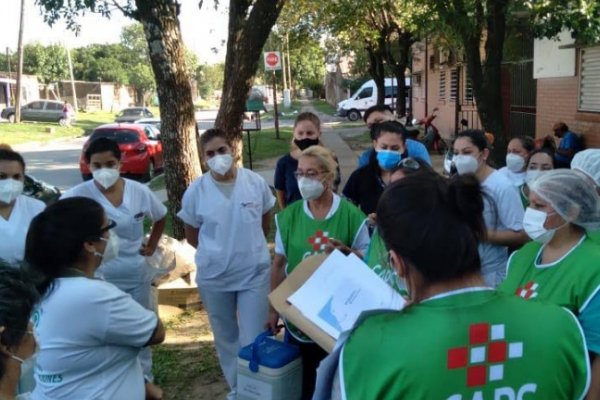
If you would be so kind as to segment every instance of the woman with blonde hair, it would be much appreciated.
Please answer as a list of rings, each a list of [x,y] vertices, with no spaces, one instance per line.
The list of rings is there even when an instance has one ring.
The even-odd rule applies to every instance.
[[[332,152],[321,146],[312,146],[301,153],[298,159],[298,166],[296,173],[299,189],[303,199],[292,204],[276,215],[275,256],[273,260],[271,276],[271,290],[275,289],[294,268],[305,258],[311,255],[328,252],[336,248],[345,253],[354,252],[361,256],[368,247],[369,239],[368,230],[365,223],[366,217],[359,209],[348,201],[339,197],[332,189],[336,172],[336,164]],[[300,347],[303,365],[303,380],[302,399],[311,398],[314,388],[317,366],[327,354],[298,329],[286,321],[287,329],[291,341]],[[271,307],[268,323],[270,329],[276,333],[279,314]]]
[[[320,139],[321,135],[321,123],[317,115],[311,112],[302,112],[296,118],[294,124],[293,137],[291,145],[290,152],[279,159],[276,166],[274,184],[279,207],[282,209],[293,202],[302,198],[298,185],[295,173],[298,166],[298,159],[302,151],[312,146],[323,145]],[[336,191],[340,181],[339,167],[336,167],[336,176],[334,182],[334,191]],[[334,159],[337,164],[337,160],[334,155]]]

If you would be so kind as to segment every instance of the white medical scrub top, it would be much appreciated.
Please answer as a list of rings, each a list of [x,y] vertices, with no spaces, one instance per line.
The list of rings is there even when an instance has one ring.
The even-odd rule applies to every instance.
[[[510,170],[505,166],[498,170],[498,172],[504,175],[513,185],[514,186],[518,187],[522,186],[525,182],[526,172],[524,171],[515,173]]]
[[[484,210],[483,215],[486,228],[492,230],[504,231],[508,230],[519,231],[523,229],[523,224],[524,211],[518,190],[505,176],[498,171],[493,171],[481,185],[484,193]],[[496,272],[505,274],[508,260],[508,250],[506,246],[495,245],[490,243],[482,242],[479,246],[479,250],[482,266],[482,273],[485,274]]]
[[[230,196],[226,196],[217,186],[209,172],[193,182],[183,195],[182,208],[176,215],[188,225],[199,229],[198,244],[195,259],[198,269],[196,281],[199,286],[210,286],[212,290],[232,291],[246,289],[260,285],[270,275],[270,257],[262,228],[262,216],[271,210],[275,203],[275,198],[264,179],[250,170],[239,168]]]
[[[26,236],[32,219],[38,214],[44,210],[45,205],[42,201],[28,197],[24,195],[19,195],[16,200],[8,220],[0,217],[0,259],[12,264],[17,263],[23,260],[24,256]]]
[[[93,180],[85,182],[74,187],[65,193],[62,198],[79,196],[93,199],[103,206],[108,218],[113,220],[118,224],[113,230],[119,238],[119,252],[117,258],[101,265],[96,274],[124,290],[137,286],[141,283],[150,281],[152,277],[148,268],[145,263],[145,258],[139,253],[144,237],[143,226],[144,218],[149,217],[154,223],[166,216],[167,209],[158,199],[147,186],[133,180],[125,179],[123,202],[116,208],[97,187]]]
[[[109,283],[101,280],[84,277],[57,278],[54,287],[43,300],[32,316],[32,320],[39,347],[35,371],[36,386],[32,394],[32,400],[63,399],[141,400],[145,398],[144,379],[138,356],[139,351],[151,338],[157,326],[157,317],[154,312],[145,309],[128,295]]]

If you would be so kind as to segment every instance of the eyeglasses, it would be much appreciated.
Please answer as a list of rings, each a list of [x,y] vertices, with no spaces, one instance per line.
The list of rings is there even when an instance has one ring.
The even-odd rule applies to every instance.
[[[406,158],[402,160],[401,160],[396,168],[401,169],[399,168],[409,169],[415,171],[419,170],[421,166],[420,165],[415,159],[411,158]]]
[[[302,177],[312,179],[314,179],[320,175],[321,174],[326,172],[322,171],[308,171],[306,172],[296,171],[295,170],[294,175],[297,179]]]
[[[108,221],[108,225],[100,229],[100,233],[103,233],[111,229],[112,229],[117,226],[117,224],[114,220],[110,219]]]

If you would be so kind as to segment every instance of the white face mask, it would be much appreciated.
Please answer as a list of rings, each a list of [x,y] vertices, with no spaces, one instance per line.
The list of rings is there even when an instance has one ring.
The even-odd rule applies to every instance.
[[[92,174],[93,177],[96,182],[105,189],[112,187],[116,183],[119,178],[120,174],[118,169],[110,168],[100,168],[93,171]]]
[[[222,155],[217,155],[207,160],[207,164],[211,170],[220,175],[225,175],[230,169],[232,165],[233,161],[231,154],[224,154]]]
[[[299,177],[298,182],[299,190],[304,200],[311,200],[319,198],[325,190],[323,183],[317,180],[304,177]]]
[[[0,202],[5,204],[9,204],[13,202],[18,196],[22,194],[24,186],[23,182],[18,180],[12,179],[6,179],[0,180]]]
[[[476,173],[479,166],[479,164],[476,158],[470,155],[454,155],[453,162],[456,167],[458,174],[461,175],[471,173]]]
[[[544,171],[542,170],[527,170],[526,172],[525,181],[528,185],[541,175]]]
[[[102,258],[102,263],[108,262],[117,258],[119,249],[119,237],[111,230],[109,230],[109,239],[102,237],[99,240],[106,241],[106,246],[103,254],[96,251],[94,251],[94,255]]]
[[[516,173],[520,172],[524,169],[525,165],[525,159],[519,155],[511,153],[509,153],[506,157],[506,165],[508,169],[512,172]]]
[[[540,243],[548,243],[553,237],[556,231],[568,223],[568,222],[559,227],[552,229],[545,228],[544,225],[549,214],[545,212],[528,207],[525,212],[523,223],[523,227],[529,237],[533,240]]]

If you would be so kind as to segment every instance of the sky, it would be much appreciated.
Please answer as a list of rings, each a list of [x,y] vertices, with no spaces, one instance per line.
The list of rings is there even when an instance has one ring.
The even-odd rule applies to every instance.
[[[115,43],[119,41],[119,37],[122,27],[134,22],[124,17],[118,10],[113,13],[110,20],[91,13],[80,19],[81,29],[79,36],[66,29],[65,24],[59,20],[52,28],[45,24],[38,8],[33,0],[25,0],[26,4],[25,19],[24,43],[39,42],[43,44],[63,43],[71,47],[79,47],[94,43]],[[211,0],[205,0],[201,11],[198,7],[199,0],[180,0],[181,4],[180,23],[184,42],[189,49],[196,53],[201,63],[214,63],[224,61],[225,53],[224,41],[227,37],[227,11],[224,6],[215,11]],[[18,41],[20,0],[0,0],[2,12],[0,24],[0,51],[5,52],[8,46],[12,52],[16,51]],[[213,47],[219,50],[216,54],[212,51]]]

